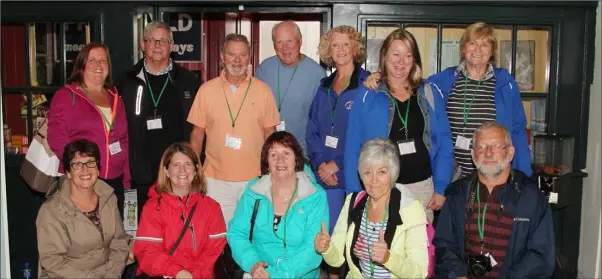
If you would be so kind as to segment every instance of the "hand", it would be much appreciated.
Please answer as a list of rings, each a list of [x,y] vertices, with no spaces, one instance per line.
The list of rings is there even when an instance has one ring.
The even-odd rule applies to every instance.
[[[265,268],[268,266],[268,263],[264,262],[258,262],[254,264],[251,269],[251,277],[254,279],[265,279],[270,278],[270,276],[268,272],[267,272]]]
[[[326,179],[339,171],[339,169],[334,160],[329,161],[329,162],[321,164],[319,168],[318,169],[318,173],[320,177],[320,178],[323,182]]]
[[[389,260],[390,254],[387,243],[386,242],[384,238],[384,232],[382,229],[379,233],[379,237],[377,241],[372,244],[371,251],[371,261],[383,265]]]
[[[376,90],[377,87],[381,76],[379,72],[374,72],[367,77],[363,84],[366,87],[371,90]]]
[[[184,270],[182,270],[177,273],[175,278],[178,279],[193,279],[193,278],[192,274],[188,271]]]
[[[324,253],[328,248],[330,244],[330,236],[328,231],[325,226],[324,222],[321,222],[321,232],[317,233],[315,238],[314,243],[315,250],[319,253]]]
[[[323,181],[327,186],[331,186],[333,187],[338,185],[338,178],[336,174],[331,175],[331,176],[324,180]]]
[[[427,204],[426,209],[439,210],[441,209],[446,199],[446,197],[442,195],[435,193],[433,193],[432,197],[429,203]]]
[[[129,265],[135,262],[135,257],[133,253],[133,246],[134,240],[130,241],[129,247],[130,251],[129,250],[128,257],[126,263],[126,265]]]

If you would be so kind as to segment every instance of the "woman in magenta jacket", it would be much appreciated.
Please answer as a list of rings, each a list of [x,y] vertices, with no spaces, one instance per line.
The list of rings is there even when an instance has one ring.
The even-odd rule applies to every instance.
[[[71,141],[84,138],[96,143],[99,147],[101,157],[99,177],[113,188],[118,199],[118,206],[122,217],[123,215],[124,199],[124,188],[129,189],[130,176],[129,167],[127,122],[123,103],[111,81],[111,66],[108,48],[103,43],[89,43],[81,49],[75,61],[73,71],[67,85],[57,91],[52,99],[48,119],[48,143],[53,152],[61,155],[65,146]],[[59,173],[65,173],[60,164]]]

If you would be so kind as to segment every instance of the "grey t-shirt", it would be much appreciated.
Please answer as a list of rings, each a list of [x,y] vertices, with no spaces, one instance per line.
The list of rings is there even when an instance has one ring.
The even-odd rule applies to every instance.
[[[302,147],[306,158],[307,153],[305,137],[306,127],[309,116],[309,110],[314,96],[320,84],[321,79],[325,77],[325,70],[315,61],[307,56],[296,66],[288,67],[283,65],[277,56],[273,56],[264,60],[256,70],[255,77],[267,83],[270,87],[280,112],[280,119],[285,122],[285,130],[295,136]]]

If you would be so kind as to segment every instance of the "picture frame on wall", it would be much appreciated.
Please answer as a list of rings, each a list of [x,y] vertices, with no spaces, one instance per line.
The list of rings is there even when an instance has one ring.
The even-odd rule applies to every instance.
[[[535,40],[517,40],[515,67],[514,77],[519,87],[520,91],[533,91],[535,87],[535,70],[534,72],[535,64]],[[508,40],[502,40],[500,43],[500,67],[508,69],[511,69],[512,55],[512,41]]]

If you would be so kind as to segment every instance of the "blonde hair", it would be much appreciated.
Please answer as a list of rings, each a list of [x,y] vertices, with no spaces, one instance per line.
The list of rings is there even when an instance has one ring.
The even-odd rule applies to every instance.
[[[483,38],[490,43],[492,49],[491,54],[489,61],[491,63],[495,63],[497,56],[498,43],[496,38],[494,29],[484,22],[477,22],[468,26],[465,30],[462,36],[460,44],[460,60],[461,62],[465,60],[464,54],[464,50],[467,43],[471,41]]]
[[[332,39],[334,33],[346,34],[352,42],[354,50],[353,59],[356,64],[362,64],[366,59],[366,47],[363,39],[360,33],[354,28],[350,26],[342,25],[344,26],[338,26],[330,30],[326,34],[321,37],[320,42],[318,48],[318,52],[320,59],[326,66],[331,67],[335,66],[334,62],[330,53],[330,46]]]
[[[417,42],[414,36],[408,31],[400,28],[390,33],[384,41],[380,49],[379,56],[379,71],[381,74],[381,79],[386,82],[387,80],[386,57],[391,45],[394,40],[401,40],[411,51],[413,58],[413,65],[408,75],[409,89],[415,89],[419,87],[423,80],[422,73],[422,64]]]
[[[170,179],[167,177],[166,170],[170,165],[172,157],[178,152],[183,154],[191,160],[195,166],[195,175],[191,183],[191,188],[190,192],[199,192],[204,195],[207,189],[205,178],[203,174],[202,167],[196,154],[188,143],[184,142],[179,142],[171,145],[164,152],[160,163],[158,175],[156,191],[160,194],[163,193],[172,193],[173,191]]]

